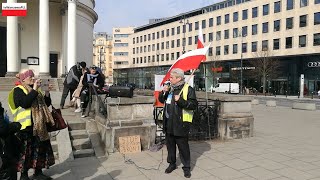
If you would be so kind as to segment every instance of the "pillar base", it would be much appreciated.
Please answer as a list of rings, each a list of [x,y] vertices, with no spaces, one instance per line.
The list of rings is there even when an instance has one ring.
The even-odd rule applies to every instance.
[[[19,73],[17,72],[7,72],[5,76],[6,77],[14,77]]]
[[[39,75],[39,77],[44,78],[51,78],[51,75],[48,73],[44,73],[40,72]]]

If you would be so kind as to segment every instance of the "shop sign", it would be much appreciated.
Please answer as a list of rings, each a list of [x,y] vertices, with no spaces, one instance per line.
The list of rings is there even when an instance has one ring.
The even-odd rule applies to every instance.
[[[253,70],[256,68],[254,67],[242,67],[243,70]],[[231,68],[231,70],[236,71],[237,70],[241,70],[241,67],[233,67],[235,68]]]
[[[320,62],[308,62],[308,67],[320,67]]]

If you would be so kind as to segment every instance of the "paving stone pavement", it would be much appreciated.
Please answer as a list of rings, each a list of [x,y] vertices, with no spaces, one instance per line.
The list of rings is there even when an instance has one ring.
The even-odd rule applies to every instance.
[[[192,175],[191,179],[206,180],[255,180],[253,179],[264,180],[268,179],[277,180],[303,180],[307,179],[316,180],[320,180],[320,141],[318,140],[320,136],[320,111],[310,111],[296,110],[286,107],[267,107],[264,105],[253,106],[253,112],[255,120],[254,129],[254,137],[243,139],[225,141],[215,140],[212,141],[190,142],[192,169]],[[44,173],[51,176],[55,179],[68,180],[78,179],[93,180],[125,179],[138,180],[150,179],[155,180],[159,179],[174,180],[184,179],[179,158],[177,159],[178,169],[169,174],[165,174],[164,171],[167,166],[166,159],[167,152],[165,147],[157,152],[146,151],[124,156],[119,153],[112,153],[108,157],[98,158],[93,157],[77,159],[71,162],[60,162],[49,169],[44,171]],[[2,101],[3,94],[0,93],[0,101]],[[129,163],[133,161],[137,165]]]

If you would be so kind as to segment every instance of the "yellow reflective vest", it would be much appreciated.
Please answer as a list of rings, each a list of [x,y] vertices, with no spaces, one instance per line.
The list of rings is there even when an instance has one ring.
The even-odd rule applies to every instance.
[[[31,108],[25,109],[19,106],[20,107],[16,107],[14,101],[14,90],[15,88],[19,88],[22,89],[25,94],[28,94],[28,91],[23,86],[19,85],[17,86],[11,90],[8,97],[8,101],[9,107],[13,115],[13,120],[14,122],[18,122],[22,125],[20,130],[26,129],[25,128],[32,125],[31,116]]]
[[[183,122],[188,122],[192,123],[193,115],[193,110],[182,109]],[[188,91],[189,85],[187,84],[186,83],[183,87],[182,92],[184,101],[185,100],[187,100]]]

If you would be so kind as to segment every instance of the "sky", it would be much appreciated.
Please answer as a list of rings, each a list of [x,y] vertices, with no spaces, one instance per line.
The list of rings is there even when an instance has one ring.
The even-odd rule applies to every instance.
[[[137,27],[147,24],[149,19],[167,17],[173,16],[178,14],[199,8],[216,3],[216,2],[220,2],[223,0],[96,0],[95,10],[99,16],[98,20],[95,25],[94,30],[96,32],[103,32],[112,33],[112,27],[128,27],[130,26]]]

